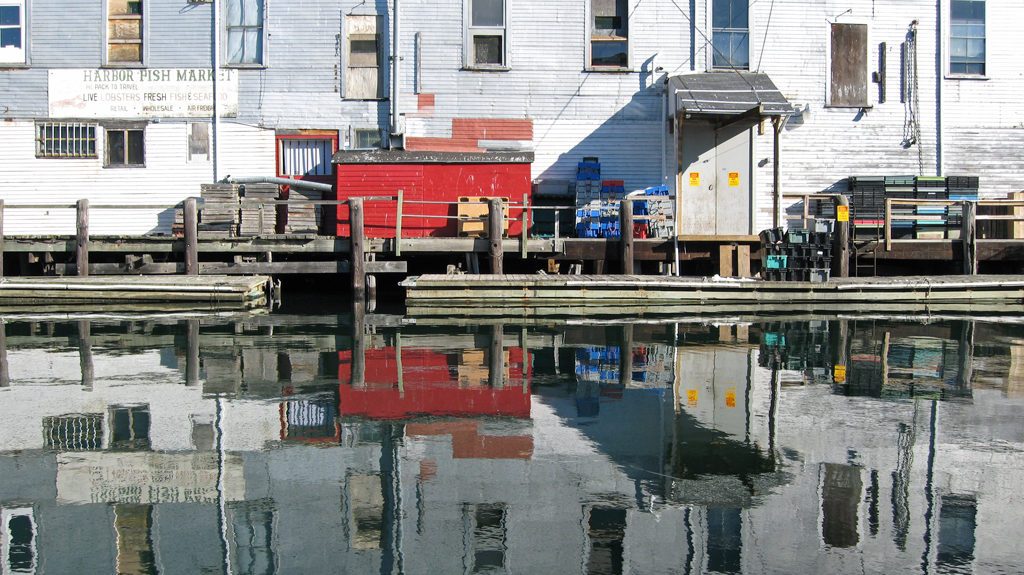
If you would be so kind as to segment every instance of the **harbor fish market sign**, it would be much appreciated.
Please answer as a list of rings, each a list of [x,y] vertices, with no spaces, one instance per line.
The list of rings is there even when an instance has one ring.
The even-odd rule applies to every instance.
[[[210,118],[213,114],[214,71],[210,69],[55,69],[49,71],[48,84],[50,118],[98,118],[115,119],[138,118]],[[238,76],[236,70],[220,70],[217,77],[218,103],[221,116],[236,116],[238,107]]]

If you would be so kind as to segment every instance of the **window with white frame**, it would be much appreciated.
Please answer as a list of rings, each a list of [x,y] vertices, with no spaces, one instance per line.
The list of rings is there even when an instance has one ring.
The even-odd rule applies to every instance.
[[[107,0],[108,13],[107,18],[107,64],[141,64],[143,59],[143,0]]]
[[[227,63],[234,65],[263,65],[263,54],[264,32],[263,26],[264,16],[264,5],[263,0],[227,0],[226,28],[227,36],[226,40],[227,46]]]
[[[379,31],[381,27],[379,15],[347,15],[345,19],[346,40],[344,97],[348,99],[378,99],[383,97],[383,89]]]
[[[506,10],[505,0],[467,0],[468,20],[469,26],[467,32],[466,62],[469,67],[478,68],[503,68],[507,66]]]
[[[730,68],[745,69],[749,68],[749,9],[748,0],[714,0],[712,8],[712,43],[714,51],[712,62],[713,68]]]
[[[865,107],[869,105],[868,98],[868,28],[867,24],[833,23],[831,27],[831,35],[829,105],[839,107]]]
[[[145,148],[144,125],[115,125],[104,127],[105,137],[105,167],[145,167]]]
[[[0,63],[7,64],[24,64],[26,60],[26,53],[25,49],[26,43],[25,0],[0,0]]]
[[[629,67],[628,28],[628,0],[591,0],[591,34],[589,67],[600,69],[624,69]]]
[[[97,124],[77,122],[42,122],[36,124],[36,156],[40,158],[97,158],[96,138]]]
[[[334,150],[334,138],[282,137],[279,140],[279,155],[281,163],[279,174],[286,176],[322,176],[331,175],[333,170],[332,157]]]
[[[975,75],[984,75],[986,66],[985,31],[985,0],[950,0],[950,57],[949,70],[950,74]]]

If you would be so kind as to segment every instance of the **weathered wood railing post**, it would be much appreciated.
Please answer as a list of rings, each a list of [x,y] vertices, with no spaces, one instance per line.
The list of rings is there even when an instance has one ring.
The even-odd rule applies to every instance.
[[[622,274],[632,275],[635,271],[634,266],[633,216],[633,201],[630,199],[623,199],[620,203],[620,257],[622,264]]]
[[[489,198],[488,203],[489,208],[488,215],[488,225],[487,229],[489,242],[489,251],[491,267],[491,273],[496,274],[503,274],[503,251],[504,217],[503,202],[501,198]]]
[[[197,203],[195,198],[190,198],[185,200],[183,211],[185,254],[185,273],[188,275],[199,275],[198,250],[198,212]]]
[[[850,253],[850,233],[849,210],[849,199],[845,196],[841,194],[836,197],[836,205],[837,217],[835,226],[835,256],[839,262],[836,268],[838,277],[849,277]],[[838,217],[840,211],[845,212],[845,218]]]
[[[365,304],[366,296],[365,254],[363,198],[349,198],[350,230],[350,267],[353,301],[354,306],[361,306]]]
[[[976,210],[977,206],[976,202],[966,200],[962,202],[963,210],[961,234],[963,261],[963,273],[967,275],[975,275],[978,271],[978,262],[976,236]]]
[[[403,232],[404,189],[399,189],[397,193],[397,203],[396,226],[395,242],[394,249],[396,257],[401,255],[401,243]]]
[[[520,255],[524,260],[527,258],[528,250],[528,237],[530,222],[528,196],[525,192],[523,195],[522,224],[522,232],[520,236]]]
[[[489,383],[492,389],[502,389],[504,386],[504,342],[503,338],[504,332],[504,325],[499,323],[492,326],[492,334],[489,355]]]
[[[4,216],[4,200],[0,198],[0,278],[3,278],[4,242],[3,222]]]
[[[185,380],[187,386],[194,386],[199,383],[200,367],[199,324],[199,319],[188,319],[186,325],[187,325],[186,338],[186,357]]]
[[[89,199],[82,199],[77,201],[76,214],[76,267],[78,276],[88,276],[88,254],[89,248],[88,244],[89,238]]]

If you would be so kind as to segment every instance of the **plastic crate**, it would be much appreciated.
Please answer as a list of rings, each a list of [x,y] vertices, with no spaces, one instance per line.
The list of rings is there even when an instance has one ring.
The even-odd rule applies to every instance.
[[[784,255],[768,255],[766,259],[766,268],[771,270],[778,269],[785,269],[787,265],[788,256]]]

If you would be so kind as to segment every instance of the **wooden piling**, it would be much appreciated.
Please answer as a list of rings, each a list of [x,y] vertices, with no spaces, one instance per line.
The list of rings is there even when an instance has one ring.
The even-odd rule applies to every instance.
[[[963,201],[963,210],[961,235],[963,259],[963,273],[967,275],[976,275],[978,272],[978,261],[976,237],[976,225],[977,203],[972,201]]]
[[[503,245],[504,225],[503,203],[501,198],[490,198],[488,201],[488,225],[489,251],[492,274],[503,274]]]
[[[194,198],[185,199],[183,214],[184,225],[185,255],[185,273],[188,275],[198,275],[199,271],[198,254],[198,213],[196,199]]]
[[[87,320],[82,320],[78,322],[79,350],[81,373],[81,382],[83,387],[91,390],[94,382],[94,367],[91,340],[91,323]]]
[[[6,346],[6,324],[0,319],[0,388],[10,387],[9,368]]]
[[[633,202],[629,199],[622,199],[620,203],[620,257],[622,264],[622,273],[629,275],[633,274],[635,270],[634,261],[633,219]]]
[[[365,251],[363,198],[349,198],[350,228],[350,252],[352,291],[354,305],[361,307],[366,300]]]
[[[82,199],[77,202],[76,213],[77,211],[76,224],[76,267],[78,276],[89,276],[88,266],[89,212],[89,199]]]
[[[835,256],[838,263],[836,269],[838,277],[844,278],[849,277],[850,253],[850,224],[848,214],[845,221],[841,221],[837,218],[834,237],[835,244],[834,249]],[[845,195],[839,194],[836,200],[837,212],[840,206],[845,206],[847,215],[849,212],[849,200]]]
[[[4,206],[4,200],[0,198],[0,279],[4,278],[3,277],[3,266],[4,244],[3,224]]]
[[[503,389],[504,385],[504,370],[505,366],[504,355],[504,344],[503,339],[504,331],[504,325],[499,323],[492,326],[492,334],[489,355],[489,383],[492,389]]]

